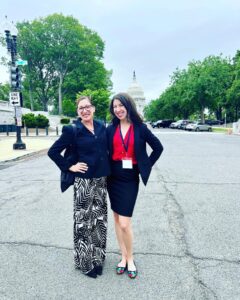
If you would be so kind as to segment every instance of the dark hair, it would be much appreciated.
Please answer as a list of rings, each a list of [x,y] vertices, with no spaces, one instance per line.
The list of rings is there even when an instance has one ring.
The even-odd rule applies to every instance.
[[[114,96],[113,97],[110,104],[110,112],[112,116],[112,122],[113,124],[117,124],[120,122],[118,118],[115,116],[113,107],[113,103],[115,99],[118,99],[126,109],[127,111],[127,117],[128,121],[133,122],[131,123],[138,124],[144,122],[137,111],[135,103],[132,97],[126,93],[121,93],[123,92],[119,93]]]
[[[77,98],[76,103],[78,105],[80,101],[85,100],[83,99],[87,99],[90,103],[92,106],[92,101],[91,96],[82,95],[84,96],[79,96],[81,97]]]

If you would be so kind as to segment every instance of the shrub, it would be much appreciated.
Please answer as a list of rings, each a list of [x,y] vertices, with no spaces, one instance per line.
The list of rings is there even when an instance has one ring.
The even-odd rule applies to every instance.
[[[49,120],[46,116],[39,114],[35,117],[36,122],[36,126],[40,128],[44,128],[49,126]]]
[[[60,121],[61,124],[69,124],[70,122],[70,118],[62,118]]]
[[[39,114],[36,117],[33,113],[23,114],[23,120],[26,127],[31,128],[39,127],[40,128],[44,128],[49,126],[49,119],[43,115]]]
[[[29,114],[24,114],[23,116],[23,120],[26,127],[33,128],[37,127],[36,126],[36,122],[35,115],[32,113],[27,113]]]

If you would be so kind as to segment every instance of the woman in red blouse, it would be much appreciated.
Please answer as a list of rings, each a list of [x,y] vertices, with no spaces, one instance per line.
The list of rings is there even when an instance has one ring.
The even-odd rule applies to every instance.
[[[162,145],[157,137],[152,134],[152,133],[143,122],[136,109],[133,99],[127,93],[119,93],[113,97],[110,106],[110,111],[113,117],[111,125],[107,129],[109,151],[111,162],[111,175],[108,179],[108,191],[115,222],[115,229],[122,257],[116,268],[117,274],[123,274],[126,269],[128,272],[128,276],[133,279],[137,276],[137,271],[133,256],[133,235],[131,223],[131,219],[133,212],[138,192],[139,184],[139,172],[143,182],[146,185],[153,165],[162,153],[163,149]],[[146,151],[146,144],[149,144],[153,151],[152,151],[149,157]]]

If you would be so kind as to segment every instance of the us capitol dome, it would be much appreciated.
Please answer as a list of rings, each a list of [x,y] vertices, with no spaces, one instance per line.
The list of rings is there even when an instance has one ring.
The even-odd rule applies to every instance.
[[[145,99],[146,101],[143,90],[139,84],[138,84],[136,80],[136,75],[134,70],[133,75],[133,80],[128,89],[127,92],[134,100],[136,105],[137,110],[140,114],[141,116],[145,115],[143,113],[143,110],[145,106]]]

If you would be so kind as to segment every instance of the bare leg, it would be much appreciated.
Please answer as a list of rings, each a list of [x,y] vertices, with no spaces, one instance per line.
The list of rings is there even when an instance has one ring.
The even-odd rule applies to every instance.
[[[136,269],[133,259],[133,234],[131,222],[131,218],[129,217],[119,216],[119,229],[121,230],[121,234],[122,238],[127,254],[127,258],[128,270],[135,271]]]
[[[115,224],[115,230],[119,246],[119,247],[121,251],[122,258],[119,264],[117,265],[120,267],[125,267],[127,262],[127,252],[122,235],[122,231],[120,227],[119,220],[119,215],[117,213],[113,212],[114,216]]]

